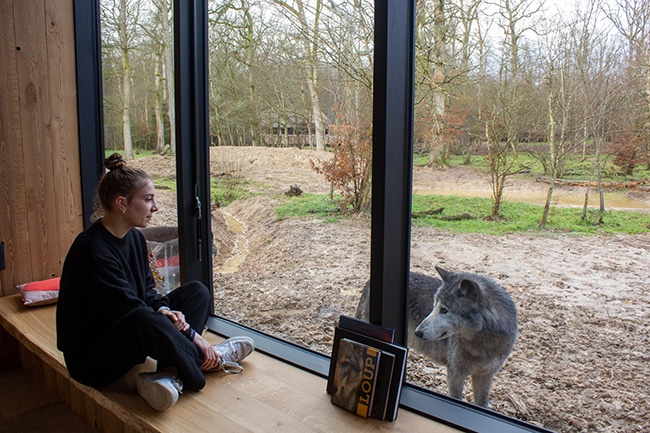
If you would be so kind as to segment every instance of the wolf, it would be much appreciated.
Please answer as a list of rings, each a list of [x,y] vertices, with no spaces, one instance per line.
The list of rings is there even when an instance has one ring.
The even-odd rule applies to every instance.
[[[481,275],[465,272],[454,272],[435,267],[441,279],[417,273],[411,272],[408,290],[408,341],[410,346],[436,363],[447,367],[447,378],[448,392],[451,397],[461,399],[466,378],[471,376],[475,404],[489,408],[489,395],[494,376],[501,368],[512,351],[517,335],[517,309],[511,297],[496,281]],[[357,318],[368,321],[370,282],[365,287],[356,312]]]

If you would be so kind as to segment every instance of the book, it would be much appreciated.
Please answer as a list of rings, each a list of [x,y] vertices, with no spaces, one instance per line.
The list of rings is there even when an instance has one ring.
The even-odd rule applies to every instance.
[[[335,332],[327,386],[327,392],[332,395],[335,390],[333,384],[335,370],[341,343],[344,339],[353,341],[363,345],[373,347],[381,352],[377,377],[378,384],[375,389],[375,394],[370,412],[370,417],[392,421],[397,418],[400,397],[405,375],[408,349],[405,347],[370,337],[366,335],[336,326]],[[384,412],[383,418],[379,418],[378,412]],[[384,406],[380,411],[377,406]],[[385,376],[389,370],[391,375]],[[382,360],[385,361],[382,367]],[[393,369],[389,368],[391,364]]]
[[[395,355],[391,353],[382,351],[378,369],[375,396],[370,413],[370,417],[382,420],[386,419],[386,417],[388,406],[388,399],[390,387],[395,361]]]
[[[332,382],[332,391],[331,402],[353,412],[365,418],[369,416],[373,403],[376,387],[379,362],[382,354],[379,350],[373,347],[343,338],[339,343]]]
[[[394,339],[394,329],[385,326],[377,325],[349,316],[341,315],[339,321],[339,326],[342,328],[363,334],[386,342],[393,343]]]

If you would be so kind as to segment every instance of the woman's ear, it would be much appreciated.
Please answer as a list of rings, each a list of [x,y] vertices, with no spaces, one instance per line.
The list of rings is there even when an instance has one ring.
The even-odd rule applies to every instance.
[[[122,213],[124,213],[128,204],[128,200],[123,196],[117,196],[114,201],[115,209],[121,212]]]

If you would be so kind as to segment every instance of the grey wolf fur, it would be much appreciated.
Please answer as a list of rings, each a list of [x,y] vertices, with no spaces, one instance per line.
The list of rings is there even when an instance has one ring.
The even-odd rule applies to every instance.
[[[489,407],[489,394],[494,376],[501,368],[512,351],[517,336],[517,309],[510,296],[497,282],[482,275],[463,272],[451,272],[436,266],[441,279],[417,273],[411,273],[408,291],[408,309],[409,345],[438,364],[447,366],[447,380],[449,395],[455,398],[462,398],[465,379],[471,375],[475,404]],[[368,320],[370,282],[365,286],[356,314],[359,319]]]

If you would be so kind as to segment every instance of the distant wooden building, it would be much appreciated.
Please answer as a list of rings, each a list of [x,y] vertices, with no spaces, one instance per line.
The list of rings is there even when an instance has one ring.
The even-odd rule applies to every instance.
[[[270,120],[266,122],[265,132],[263,135],[263,144],[267,146],[276,147],[298,147],[302,148],[315,146],[315,125],[311,119],[301,116],[291,115],[281,119]],[[327,116],[323,113],[323,118],[325,129],[326,145],[329,138],[329,129],[331,122]]]

